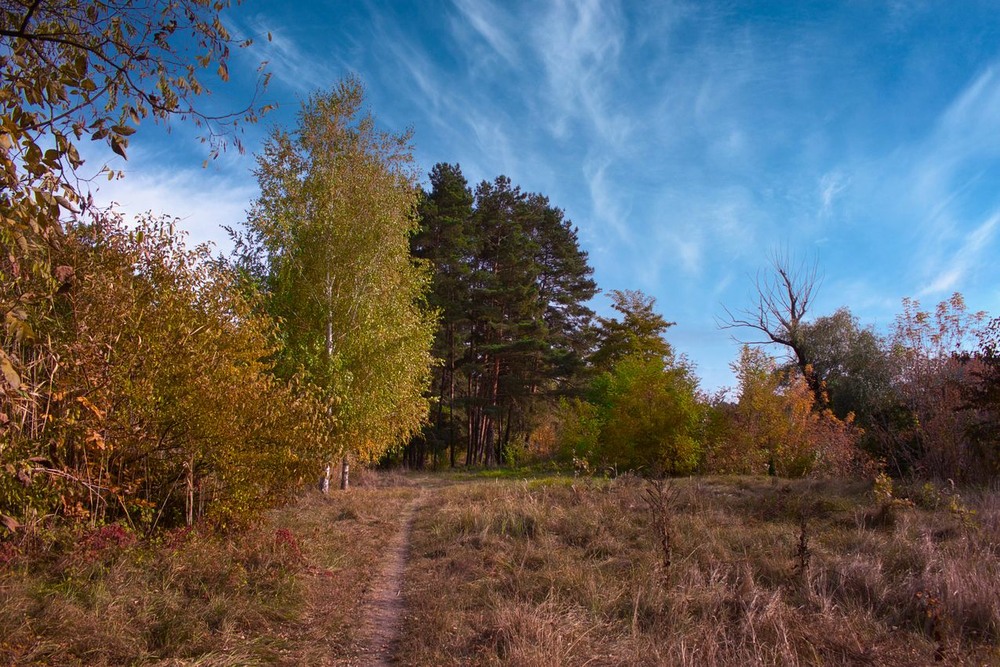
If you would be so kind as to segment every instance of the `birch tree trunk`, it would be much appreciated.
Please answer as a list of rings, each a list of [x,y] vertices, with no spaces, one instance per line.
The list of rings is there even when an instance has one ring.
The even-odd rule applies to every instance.
[[[193,456],[187,461],[186,482],[186,526],[192,526],[194,517],[194,458]]]
[[[331,464],[328,462],[325,468],[325,472],[323,476],[321,476],[319,483],[319,487],[321,491],[324,495],[328,495],[329,491],[331,472]]]

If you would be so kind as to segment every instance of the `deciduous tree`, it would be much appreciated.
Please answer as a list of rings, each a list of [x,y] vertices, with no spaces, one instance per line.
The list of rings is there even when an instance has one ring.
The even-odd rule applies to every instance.
[[[787,349],[814,396],[815,404],[820,408],[827,404],[821,383],[815,374],[804,334],[805,319],[819,281],[816,265],[803,262],[795,263],[788,256],[775,254],[771,260],[771,272],[758,272],[755,282],[756,304],[746,309],[735,313],[726,308],[726,318],[719,324],[726,329],[743,328],[753,330],[764,336],[762,340],[753,339],[739,342],[752,345],[781,345]]]
[[[870,328],[862,328],[849,310],[845,307],[837,310],[833,315],[820,317],[801,325],[804,355],[809,360],[816,378],[827,395],[830,407],[842,420],[852,413],[863,427],[873,423],[879,413],[887,409],[893,399],[892,376],[892,362],[879,336]]]
[[[986,315],[982,312],[970,312],[961,294],[955,293],[948,300],[940,302],[932,312],[922,310],[917,300],[903,299],[903,312],[896,318],[890,337],[892,358],[895,371],[894,383],[902,405],[909,415],[904,427],[886,433],[886,449],[896,470],[956,480],[964,479],[975,472],[976,460],[965,435],[972,415],[961,409],[963,387],[975,381],[972,366],[962,361],[972,349]]]
[[[701,411],[696,398],[697,382],[689,368],[682,364],[668,363],[662,358],[646,358],[637,355],[620,359],[613,368],[595,381],[593,398],[600,411],[602,424],[597,451],[599,462],[623,470],[633,470],[656,475],[681,475],[695,472],[701,462],[702,448],[697,439]]]
[[[1000,475],[1000,318],[994,318],[980,331],[978,353],[970,359],[979,367],[972,371],[972,380],[963,387],[964,408],[970,412],[966,433],[972,446],[972,454],[980,474],[972,476],[984,479],[994,479]]]
[[[258,159],[257,175],[262,193],[253,206],[247,224],[252,246],[262,251],[266,270],[264,288],[269,311],[280,323],[281,348],[278,358],[279,371],[288,378],[302,373],[306,380],[321,388],[337,421],[334,453],[374,460],[415,434],[426,418],[427,402],[424,393],[428,379],[434,320],[424,301],[430,277],[426,266],[411,259],[409,239],[416,230],[417,189],[408,134],[396,135],[378,130],[374,117],[363,110],[363,88],[356,78],[345,78],[331,92],[314,94],[303,106],[295,132],[275,129]]]
[[[598,347],[589,360],[598,369],[607,370],[612,368],[620,361],[630,356],[648,360],[672,360],[673,350],[663,337],[665,333],[675,323],[666,321],[661,315],[655,312],[655,299],[637,290],[612,290],[609,294],[612,299],[612,308],[620,314],[620,318],[598,318]]]
[[[15,299],[26,322],[45,303],[43,297],[59,286],[51,277],[50,255],[61,237],[60,216],[82,211],[90,202],[87,193],[79,187],[83,164],[77,144],[85,138],[106,143],[115,153],[125,156],[129,138],[145,117],[162,123],[173,117],[185,118],[203,126],[215,152],[225,145],[226,136],[239,140],[232,132],[239,121],[254,121],[268,108],[251,106],[232,114],[211,117],[194,102],[205,90],[201,78],[227,79],[231,46],[248,46],[249,40],[234,39],[220,19],[228,0],[154,0],[142,3],[107,0],[16,0],[0,4],[0,142],[0,264],[5,289],[0,306],[10,313]]]
[[[5,446],[0,449],[0,462],[18,474],[0,476],[0,500],[21,515],[55,513],[96,522],[123,519],[139,530],[190,522],[204,514],[223,522],[246,519],[284,497],[315,464],[315,449],[325,438],[327,415],[308,393],[296,393],[270,374],[274,326],[234,287],[232,274],[210,259],[207,247],[186,249],[171,220],[146,219],[128,229],[119,217],[107,215],[90,224],[70,227],[57,258],[75,267],[73,283],[56,295],[52,316],[43,323],[48,345],[22,351],[33,369],[46,369],[46,376],[30,380],[42,393],[40,403],[19,402],[10,386],[0,391]]]

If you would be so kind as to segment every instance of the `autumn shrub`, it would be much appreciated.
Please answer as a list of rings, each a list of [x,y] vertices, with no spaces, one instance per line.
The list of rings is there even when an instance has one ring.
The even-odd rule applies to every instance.
[[[222,525],[240,521],[282,499],[308,474],[318,469],[329,427],[327,412],[306,387],[294,387],[271,377],[269,359],[274,350],[273,323],[257,313],[253,297],[239,289],[232,274],[209,257],[207,246],[189,250],[169,220],[143,219],[130,229],[119,216],[107,215],[71,228],[61,247],[60,266],[72,267],[73,280],[54,298],[43,330],[35,331],[32,353],[45,361],[45,372],[24,380],[26,390],[43,396],[44,415],[25,415],[6,426],[11,445],[0,451],[3,465],[17,473],[0,481],[4,504],[23,520],[32,515],[55,514],[71,520],[99,523],[120,520],[140,531],[184,523],[203,515]],[[2,412],[17,412],[18,404],[7,390]]]
[[[921,310],[921,305],[917,300],[903,299],[903,313],[897,316],[890,333],[890,356],[894,370],[893,385],[896,395],[896,421],[878,433],[883,452],[893,470],[926,478],[951,479],[960,482],[987,482],[995,472],[989,446],[983,450],[979,436],[989,421],[982,410],[989,406],[976,400],[982,398],[989,367],[989,327],[984,327],[985,312],[969,312],[962,295],[957,292],[930,311]],[[980,354],[971,354],[974,337],[980,338]]]
[[[829,409],[816,407],[814,396],[805,379],[796,372],[779,369],[774,359],[759,349],[743,346],[739,362],[733,364],[739,383],[739,398],[735,404],[726,405],[719,401],[711,408],[707,431],[711,437],[709,458],[713,471],[729,473],[769,473],[787,477],[799,477],[810,474],[847,475],[868,472],[871,466],[865,453],[857,446],[863,431],[854,425],[853,415],[841,420]]]

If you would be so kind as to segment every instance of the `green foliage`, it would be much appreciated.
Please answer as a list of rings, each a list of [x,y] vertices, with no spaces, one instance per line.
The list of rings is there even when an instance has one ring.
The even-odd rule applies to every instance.
[[[622,315],[620,320],[600,318],[599,344],[591,360],[601,372],[591,381],[587,400],[562,400],[557,411],[557,452],[562,460],[584,469],[611,468],[621,471],[630,470],[653,474],[690,475],[702,464],[703,453],[699,433],[703,410],[697,398],[697,380],[687,362],[675,360],[672,348],[662,336],[670,324],[653,310],[654,300],[637,291],[613,291],[614,308]]]
[[[876,476],[873,483],[872,495],[877,503],[883,504],[891,502],[894,498],[893,482],[891,477],[883,472],[879,472]]]
[[[243,266],[261,266],[267,312],[279,322],[280,345],[276,364],[281,377],[301,376],[320,390],[337,421],[330,448],[320,452],[327,457],[345,451],[372,461],[414,434],[426,417],[427,401],[422,395],[427,384],[434,319],[422,301],[430,279],[426,267],[410,259],[409,236],[417,229],[414,214],[417,198],[408,134],[399,136],[379,131],[372,116],[363,112],[363,90],[359,81],[349,77],[328,93],[315,94],[303,105],[295,133],[275,129],[258,159],[257,176],[262,192],[250,211]]]
[[[891,404],[893,364],[880,339],[871,328],[862,328],[847,307],[838,309],[832,316],[818,317],[815,321],[801,325],[804,352],[812,365],[816,377],[828,394],[830,407],[841,420],[853,413],[860,424],[866,427],[875,421],[878,414]]]
[[[452,466],[457,462],[456,444],[462,440],[466,445],[465,463],[495,465],[510,455],[534,455],[528,440],[537,441],[556,400],[583,385],[584,357],[590,346],[590,323],[593,313],[586,304],[596,291],[586,253],[580,249],[575,227],[545,196],[524,192],[504,176],[478,184],[473,195],[458,165],[436,164],[430,175],[432,189],[422,199],[420,230],[413,240],[414,254],[433,263],[434,275],[430,302],[439,308],[443,319],[433,349],[442,362],[434,371],[431,422],[406,450],[406,462],[413,467],[422,466],[429,446],[433,456],[448,447]]]
[[[580,461],[596,461],[599,447],[602,419],[598,405],[578,398],[564,398],[559,400],[557,412],[558,421],[556,457],[563,463],[570,464]]]
[[[696,381],[689,369],[683,365],[667,366],[661,359],[644,359],[640,357],[626,357],[595,381],[593,396],[603,415],[598,458],[604,464],[622,470],[640,470],[655,474],[685,475],[696,472],[703,452],[696,436],[701,411],[695,396]]]
[[[469,343],[466,355],[466,376],[469,380],[467,407],[470,434],[467,462],[498,464],[498,455],[512,439],[528,434],[540,402],[563,392],[582,363],[581,334],[593,314],[585,303],[596,292],[586,254],[579,248],[575,227],[542,195],[525,193],[503,176],[476,187],[476,208],[471,222],[475,241],[469,290]]]
[[[612,301],[612,308],[620,314],[620,319],[608,318],[599,318],[599,339],[598,348],[589,360],[597,369],[608,370],[627,357],[634,357],[646,360],[672,360],[673,351],[663,337],[668,328],[674,324],[665,320],[662,316],[654,311],[655,299],[637,290],[612,290],[610,294]]]
[[[431,190],[421,197],[419,209],[420,227],[410,240],[413,255],[429,262],[432,268],[431,286],[427,297],[429,305],[440,313],[441,322],[434,339],[433,354],[441,363],[432,369],[432,390],[434,398],[429,422],[420,434],[412,439],[405,450],[406,464],[414,469],[422,467],[429,447],[436,465],[438,454],[447,447],[451,466],[455,467],[461,425],[456,413],[459,408],[459,392],[464,384],[459,367],[469,335],[470,281],[472,268],[469,260],[474,248],[474,237],[471,232],[474,197],[459,166],[440,163],[434,166],[430,174]]]

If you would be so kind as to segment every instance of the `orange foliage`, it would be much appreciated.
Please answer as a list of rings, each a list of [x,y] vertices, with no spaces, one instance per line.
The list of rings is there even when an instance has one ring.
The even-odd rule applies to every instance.
[[[840,420],[829,409],[815,410],[815,399],[805,379],[796,372],[787,373],[778,369],[774,360],[761,350],[744,346],[740,360],[733,366],[739,380],[740,399],[728,412],[716,407],[716,423],[712,424],[714,445],[710,459],[710,466],[720,472],[749,473],[769,472],[783,476],[795,477],[810,474],[847,474],[854,471],[862,462],[857,443],[862,431],[853,423],[853,416]]]

